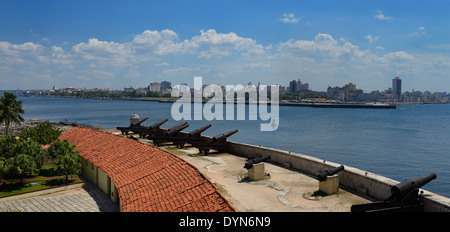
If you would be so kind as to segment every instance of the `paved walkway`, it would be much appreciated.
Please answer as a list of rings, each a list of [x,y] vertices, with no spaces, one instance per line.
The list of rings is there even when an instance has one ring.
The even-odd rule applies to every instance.
[[[0,212],[18,212],[16,211],[25,212],[118,212],[119,208],[118,204],[113,203],[108,196],[101,191],[98,187],[94,186],[91,182],[87,181],[85,187],[38,196],[3,202],[0,201]]]
[[[319,183],[316,178],[293,169],[287,168],[270,162],[264,162],[264,172],[271,175],[266,175],[263,180],[254,181],[248,180],[248,170],[243,167],[246,161],[246,158],[226,153],[212,152],[207,156],[203,155],[198,155],[199,151],[197,148],[187,146],[182,149],[178,149],[170,148],[169,151],[177,155],[199,169],[201,173],[208,177],[230,201],[239,212],[350,212],[351,206],[355,204],[367,203],[371,201],[339,187],[339,193],[325,196],[313,196],[312,194],[319,189]]]

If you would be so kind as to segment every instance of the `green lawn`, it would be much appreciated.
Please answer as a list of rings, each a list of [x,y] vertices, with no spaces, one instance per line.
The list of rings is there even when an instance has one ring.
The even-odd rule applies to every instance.
[[[48,164],[43,166],[38,173],[32,175],[26,178],[24,178],[23,183],[18,182],[12,182],[8,181],[0,186],[0,197],[19,193],[37,190],[55,186],[66,184],[63,179],[63,177],[55,172],[56,165],[52,164]],[[82,180],[78,177],[69,179],[69,184],[72,183],[82,182]],[[34,186],[31,186],[32,183],[38,183]]]

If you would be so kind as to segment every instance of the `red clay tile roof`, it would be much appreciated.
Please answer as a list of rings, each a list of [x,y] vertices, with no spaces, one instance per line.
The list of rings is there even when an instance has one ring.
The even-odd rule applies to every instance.
[[[105,172],[116,186],[122,207],[122,211],[127,212],[226,212],[237,211],[218,190],[207,177],[202,174],[198,169],[179,157],[165,150],[117,135],[85,128],[76,127],[67,131],[60,136],[60,140],[67,140],[75,146],[81,157],[92,163]]]

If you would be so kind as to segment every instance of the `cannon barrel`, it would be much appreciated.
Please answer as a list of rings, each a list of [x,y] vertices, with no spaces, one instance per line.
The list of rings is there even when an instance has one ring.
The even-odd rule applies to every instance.
[[[270,159],[272,157],[269,155],[267,156],[266,156],[259,158],[255,158],[250,160],[245,163],[244,168],[249,169],[251,169],[252,168],[254,164],[258,164],[258,163],[266,161]]]
[[[317,177],[319,181],[325,181],[327,177],[327,176],[331,176],[343,170],[344,170],[344,166],[342,165],[336,168],[332,169],[331,169],[320,171],[318,172]]]
[[[149,127],[149,129],[153,129],[157,128],[169,120],[167,119],[165,119],[159,122],[155,123]]]
[[[412,190],[421,188],[423,186],[437,177],[435,173],[430,173],[430,174],[423,176],[407,180],[396,185],[391,187],[391,197],[388,199],[401,199],[408,195]]]
[[[213,143],[216,142],[223,140],[234,134],[238,132],[238,131],[236,128],[235,130],[229,131],[221,134],[214,137],[213,137],[212,141]]]
[[[140,126],[140,124],[148,119],[150,117],[147,117],[137,122],[130,125],[130,127],[136,126]]]
[[[424,212],[423,198],[420,193],[419,189],[426,184],[437,177],[435,173],[430,173],[430,174],[423,176],[407,180],[396,185],[391,187],[391,196],[384,201],[374,202],[363,204],[358,204],[352,205],[351,211],[354,212]]]
[[[213,125],[209,124],[205,126],[204,126],[193,131],[189,133],[188,137],[189,135],[189,137],[196,136],[200,135],[201,133],[212,126]]]
[[[168,136],[175,134],[184,129],[190,126],[189,125],[187,122],[183,122],[185,123],[182,123],[178,125],[174,126],[169,129],[168,130],[166,134],[166,135],[170,135]]]

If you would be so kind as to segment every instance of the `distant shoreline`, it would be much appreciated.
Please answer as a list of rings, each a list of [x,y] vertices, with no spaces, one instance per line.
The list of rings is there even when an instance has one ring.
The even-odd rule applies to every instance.
[[[396,105],[381,103],[313,103],[300,103],[283,101],[278,103],[279,106],[287,106],[304,107],[327,108],[363,108],[384,109],[396,109]],[[172,99],[166,98],[167,99],[161,98],[157,98],[153,99],[147,98],[117,98],[95,97],[85,98],[81,97],[69,96],[31,96],[29,97],[46,98],[70,98],[85,99],[108,100],[114,100],[137,101],[150,101],[162,103],[173,103],[177,101]],[[255,103],[245,102],[246,105],[253,104],[259,104],[260,102]],[[209,102],[209,100],[202,100],[202,104]],[[240,102],[234,101],[234,104],[241,104]],[[191,103],[197,103],[196,101],[192,100]],[[228,102],[224,101],[221,103],[225,104]],[[269,102],[265,102],[269,105],[272,104]]]
[[[291,102],[283,100],[277,105],[282,106],[304,107],[323,108],[361,108],[384,109],[395,109],[399,106],[410,105],[433,105],[450,104],[450,103],[433,103],[411,102],[399,102],[395,104],[381,103],[370,102],[362,103],[323,103],[313,102],[309,103],[301,102]],[[88,97],[90,98],[71,96],[23,96],[25,97],[50,98],[70,98],[85,99],[108,100],[113,100],[136,101],[149,101],[161,103],[174,103],[179,99],[175,100],[170,98],[154,97],[156,98],[119,98],[97,97]],[[209,100],[202,100],[202,104],[209,102]],[[245,102],[246,105],[259,103],[255,103]],[[234,101],[234,104],[241,104],[240,102]],[[196,101],[192,100],[191,103],[197,103]],[[223,105],[227,103],[226,101],[223,101]],[[266,103],[269,105],[272,103],[268,102]]]

